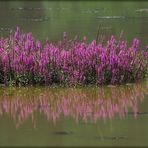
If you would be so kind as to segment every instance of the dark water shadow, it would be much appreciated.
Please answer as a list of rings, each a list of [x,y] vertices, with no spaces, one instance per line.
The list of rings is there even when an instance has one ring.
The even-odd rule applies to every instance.
[[[113,141],[124,140],[128,140],[128,138],[124,136],[103,136],[101,137],[97,137],[94,139],[101,141]]]
[[[57,132],[53,132],[52,134],[57,135],[62,135],[60,136],[65,135],[69,135],[67,136],[75,134],[71,131],[55,131]]]

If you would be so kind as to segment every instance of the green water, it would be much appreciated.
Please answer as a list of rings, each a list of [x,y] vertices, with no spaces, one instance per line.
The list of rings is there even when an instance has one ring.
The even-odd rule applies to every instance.
[[[0,88],[0,146],[147,146],[148,144],[147,137],[148,139],[148,112],[147,108],[148,104],[148,87],[146,82],[134,84],[114,87],[103,87],[97,88],[93,87],[79,88],[51,88],[45,87],[7,88]]]
[[[148,2],[128,1],[105,1],[107,2],[99,1],[54,1],[32,1],[28,2],[24,1],[11,1],[7,2],[2,0],[0,3],[0,30],[1,35],[7,35],[10,29],[15,30],[16,26],[20,26],[23,31],[32,32],[35,37],[43,41],[48,36],[51,41],[58,41],[62,36],[62,34],[65,30],[71,38],[75,37],[76,35],[81,39],[86,35],[90,41],[96,37],[99,26],[101,27],[100,34],[106,34],[106,37],[110,36],[110,34],[116,34],[118,38],[120,33],[123,30],[125,33],[125,38],[130,42],[132,38],[137,37],[142,41],[143,45],[147,44],[148,34],[148,28],[147,30],[148,22]]]
[[[148,107],[148,90],[146,81],[136,84],[120,86],[121,87],[106,87],[96,88],[92,87],[82,88],[56,88],[38,87],[16,88],[6,88],[0,87],[0,146],[84,146],[148,146]],[[125,37],[129,42],[134,37],[138,37],[141,41],[142,45],[146,46],[148,37],[148,2],[116,1],[91,1],[76,1],[78,2],[70,1],[6,1],[0,1],[0,36],[8,36],[10,29],[14,30],[19,25],[23,31],[32,32],[37,39],[44,40],[48,36],[51,41],[57,41],[62,37],[62,33],[66,30],[71,39],[77,35],[81,40],[86,35],[89,41],[95,38],[100,25],[100,34],[106,34],[106,38],[111,34],[116,34],[118,37],[122,29],[125,33]]]

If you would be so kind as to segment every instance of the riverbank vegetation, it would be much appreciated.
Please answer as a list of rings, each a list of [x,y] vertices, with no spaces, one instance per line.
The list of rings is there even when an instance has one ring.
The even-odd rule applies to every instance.
[[[48,38],[44,44],[34,38],[31,33],[21,33],[21,32],[18,26],[15,32],[10,32],[10,36],[7,38],[0,38],[0,83],[7,85],[23,86],[30,85],[49,85],[47,86],[58,85],[66,86],[87,85],[91,84],[94,85],[106,85],[110,84],[114,85],[134,82],[142,79],[147,77],[148,67],[148,51],[147,53],[148,46],[145,47],[145,49],[140,49],[140,41],[136,38],[132,41],[131,45],[128,45],[127,41],[121,37],[118,40],[113,34],[111,37],[106,43],[102,42],[104,41],[98,42],[98,39],[94,39],[91,43],[87,43],[86,38],[81,41],[76,39],[68,40],[66,32],[63,35],[63,39],[57,43],[49,42]]]

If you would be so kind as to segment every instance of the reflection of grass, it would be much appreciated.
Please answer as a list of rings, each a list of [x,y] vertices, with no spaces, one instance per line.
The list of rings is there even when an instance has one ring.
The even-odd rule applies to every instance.
[[[99,88],[94,87],[86,88],[88,87],[78,88],[59,88],[37,87],[23,87],[19,88],[15,87],[4,88],[1,92],[0,99],[0,112],[2,116],[6,112],[11,115],[14,120],[15,120],[17,124],[20,124],[31,116],[35,122],[35,118],[34,114],[38,111],[46,116],[48,120],[52,120],[54,122],[59,119],[61,115],[73,117],[77,122],[79,119],[85,122],[89,121],[94,122],[102,118],[105,122],[108,118],[112,120],[116,113],[118,113],[122,119],[128,112],[128,107],[132,107],[134,111],[133,114],[136,116],[138,112],[137,100],[138,98],[142,101],[144,98],[144,96],[147,92],[147,87],[146,83],[139,83],[127,86],[109,87],[97,87]]]
[[[104,87],[94,87],[94,85],[89,87],[71,87],[67,88],[63,87],[54,87],[56,88],[50,87],[44,87],[40,86],[34,87],[35,86],[25,87],[2,87],[0,88],[0,92],[1,96],[8,96],[16,98],[14,97],[16,96],[23,97],[25,96],[29,98],[32,97],[38,97],[43,95],[50,94],[56,99],[56,97],[59,98],[62,96],[67,95],[78,94],[76,95],[80,96],[84,93],[87,98],[97,99],[97,96],[101,96],[101,98],[108,99],[115,99],[121,98],[117,96],[122,96],[122,98],[124,94],[131,94],[137,89],[142,92],[146,94],[147,92],[148,86],[147,88],[148,81],[144,81],[141,83],[142,82],[135,83],[128,85],[122,85],[114,87],[102,86]]]
[[[78,41],[76,38],[73,40],[68,40],[66,32],[63,35],[63,39],[56,44],[50,43],[47,38],[46,43],[43,47],[41,42],[34,39],[31,33],[25,34],[27,33],[21,34],[20,30],[17,26],[17,30],[14,34],[10,33],[10,37],[5,39],[1,38],[0,51],[0,74],[1,76],[0,83],[5,83],[5,85],[14,86],[42,85],[55,86],[74,86],[78,87],[88,85],[106,85],[110,84],[114,85],[134,82],[142,79],[147,77],[148,65],[147,58],[148,60],[148,52],[145,50],[140,50],[139,41],[138,39],[134,39],[131,47],[127,47],[127,42],[122,39],[123,34],[121,34],[119,41],[112,35],[110,39],[105,44],[99,36],[99,31],[98,31],[96,39],[92,41],[92,43],[87,43],[85,37],[82,41]]]

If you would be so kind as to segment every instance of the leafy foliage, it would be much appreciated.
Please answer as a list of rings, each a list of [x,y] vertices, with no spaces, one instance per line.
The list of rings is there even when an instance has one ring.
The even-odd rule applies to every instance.
[[[97,40],[93,40],[91,43],[87,43],[86,39],[82,41],[75,40],[68,40],[66,32],[64,33],[62,41],[59,41],[56,45],[46,39],[46,42],[44,46],[40,41],[34,39],[31,33],[21,33],[18,26],[15,33],[10,32],[9,38],[1,38],[0,43],[0,83],[4,83],[7,85],[19,85],[23,86],[28,85],[33,85],[37,84],[42,85],[51,85],[56,84],[72,86],[75,85],[81,85],[94,84],[98,85],[111,84],[120,84],[128,82],[133,82],[147,77],[148,67],[148,58],[147,45],[144,50],[140,49],[140,41],[135,38],[132,43],[128,48],[127,41],[123,40],[122,36],[118,41],[113,34],[106,44],[102,43],[97,43]]]

